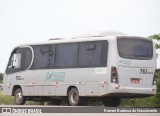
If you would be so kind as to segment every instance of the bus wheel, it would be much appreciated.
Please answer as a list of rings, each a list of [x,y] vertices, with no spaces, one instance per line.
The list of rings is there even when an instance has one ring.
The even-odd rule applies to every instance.
[[[68,97],[69,105],[74,106],[80,105],[79,104],[80,100],[78,90],[76,88],[72,88],[69,92]]]
[[[16,104],[19,105],[24,105],[26,101],[25,97],[24,97],[21,89],[19,88],[15,90],[14,95],[14,99]]]
[[[118,107],[119,106],[121,102],[121,98],[111,98],[104,100],[103,103],[106,107]]]

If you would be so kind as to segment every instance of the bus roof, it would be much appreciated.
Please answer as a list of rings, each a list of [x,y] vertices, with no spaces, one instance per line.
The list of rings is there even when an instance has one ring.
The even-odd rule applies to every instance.
[[[112,36],[125,35],[127,35],[119,31],[108,30],[110,31],[106,31],[98,32],[100,31],[96,32],[83,33],[72,37],[74,39],[79,38],[83,38],[96,37],[101,37]]]
[[[108,31],[104,32],[94,32],[82,34],[76,35],[78,36],[74,36],[71,38],[52,38],[47,41],[39,42],[30,43],[26,44],[21,44],[15,47],[14,49],[18,47],[28,46],[35,45],[51,44],[64,43],[81,42],[85,41],[89,41],[104,40],[113,40],[113,38],[116,38],[118,36],[125,36],[132,37],[134,36],[129,36],[121,32],[117,31]]]

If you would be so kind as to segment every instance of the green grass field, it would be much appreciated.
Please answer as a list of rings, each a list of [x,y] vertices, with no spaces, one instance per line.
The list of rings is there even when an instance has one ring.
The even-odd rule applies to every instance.
[[[0,105],[4,104],[7,105],[13,105],[14,103],[13,97],[9,96],[4,96],[1,90],[0,93]]]
[[[160,97],[160,93],[155,96],[150,97],[146,98],[127,99],[123,99],[121,103],[120,107],[160,107],[160,100],[159,102]],[[14,100],[12,96],[5,96],[1,93],[3,92],[0,92],[0,105],[12,105],[16,104],[14,102]],[[42,105],[42,102],[27,101],[25,104],[26,105]],[[97,101],[98,102],[93,103],[89,103],[95,106],[103,105],[102,103]],[[66,105],[65,103],[64,105]]]
[[[13,96],[4,96],[1,90],[0,92],[0,105],[15,105],[14,98]],[[31,101],[28,101],[24,104],[27,105],[39,105],[43,103]]]

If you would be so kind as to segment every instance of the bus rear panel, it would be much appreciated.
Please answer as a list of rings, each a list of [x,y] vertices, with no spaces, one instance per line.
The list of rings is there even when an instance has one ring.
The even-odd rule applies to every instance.
[[[156,55],[154,45],[152,41],[148,39],[137,37],[125,37],[121,36],[123,37],[117,37],[117,63],[116,68],[117,72],[116,77],[115,79],[118,81],[113,82],[114,78],[114,77],[111,76],[111,83],[109,86],[109,89],[108,94],[109,92],[111,96],[132,97],[145,97],[153,95],[157,94],[156,93],[155,71],[156,69]]]

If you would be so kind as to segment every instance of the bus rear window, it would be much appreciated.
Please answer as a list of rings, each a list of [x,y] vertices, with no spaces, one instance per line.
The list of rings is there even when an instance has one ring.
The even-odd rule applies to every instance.
[[[145,38],[129,37],[118,37],[117,41],[118,49],[119,56],[123,58],[132,59],[147,60],[152,59],[153,55],[153,45],[151,40],[143,39]]]

